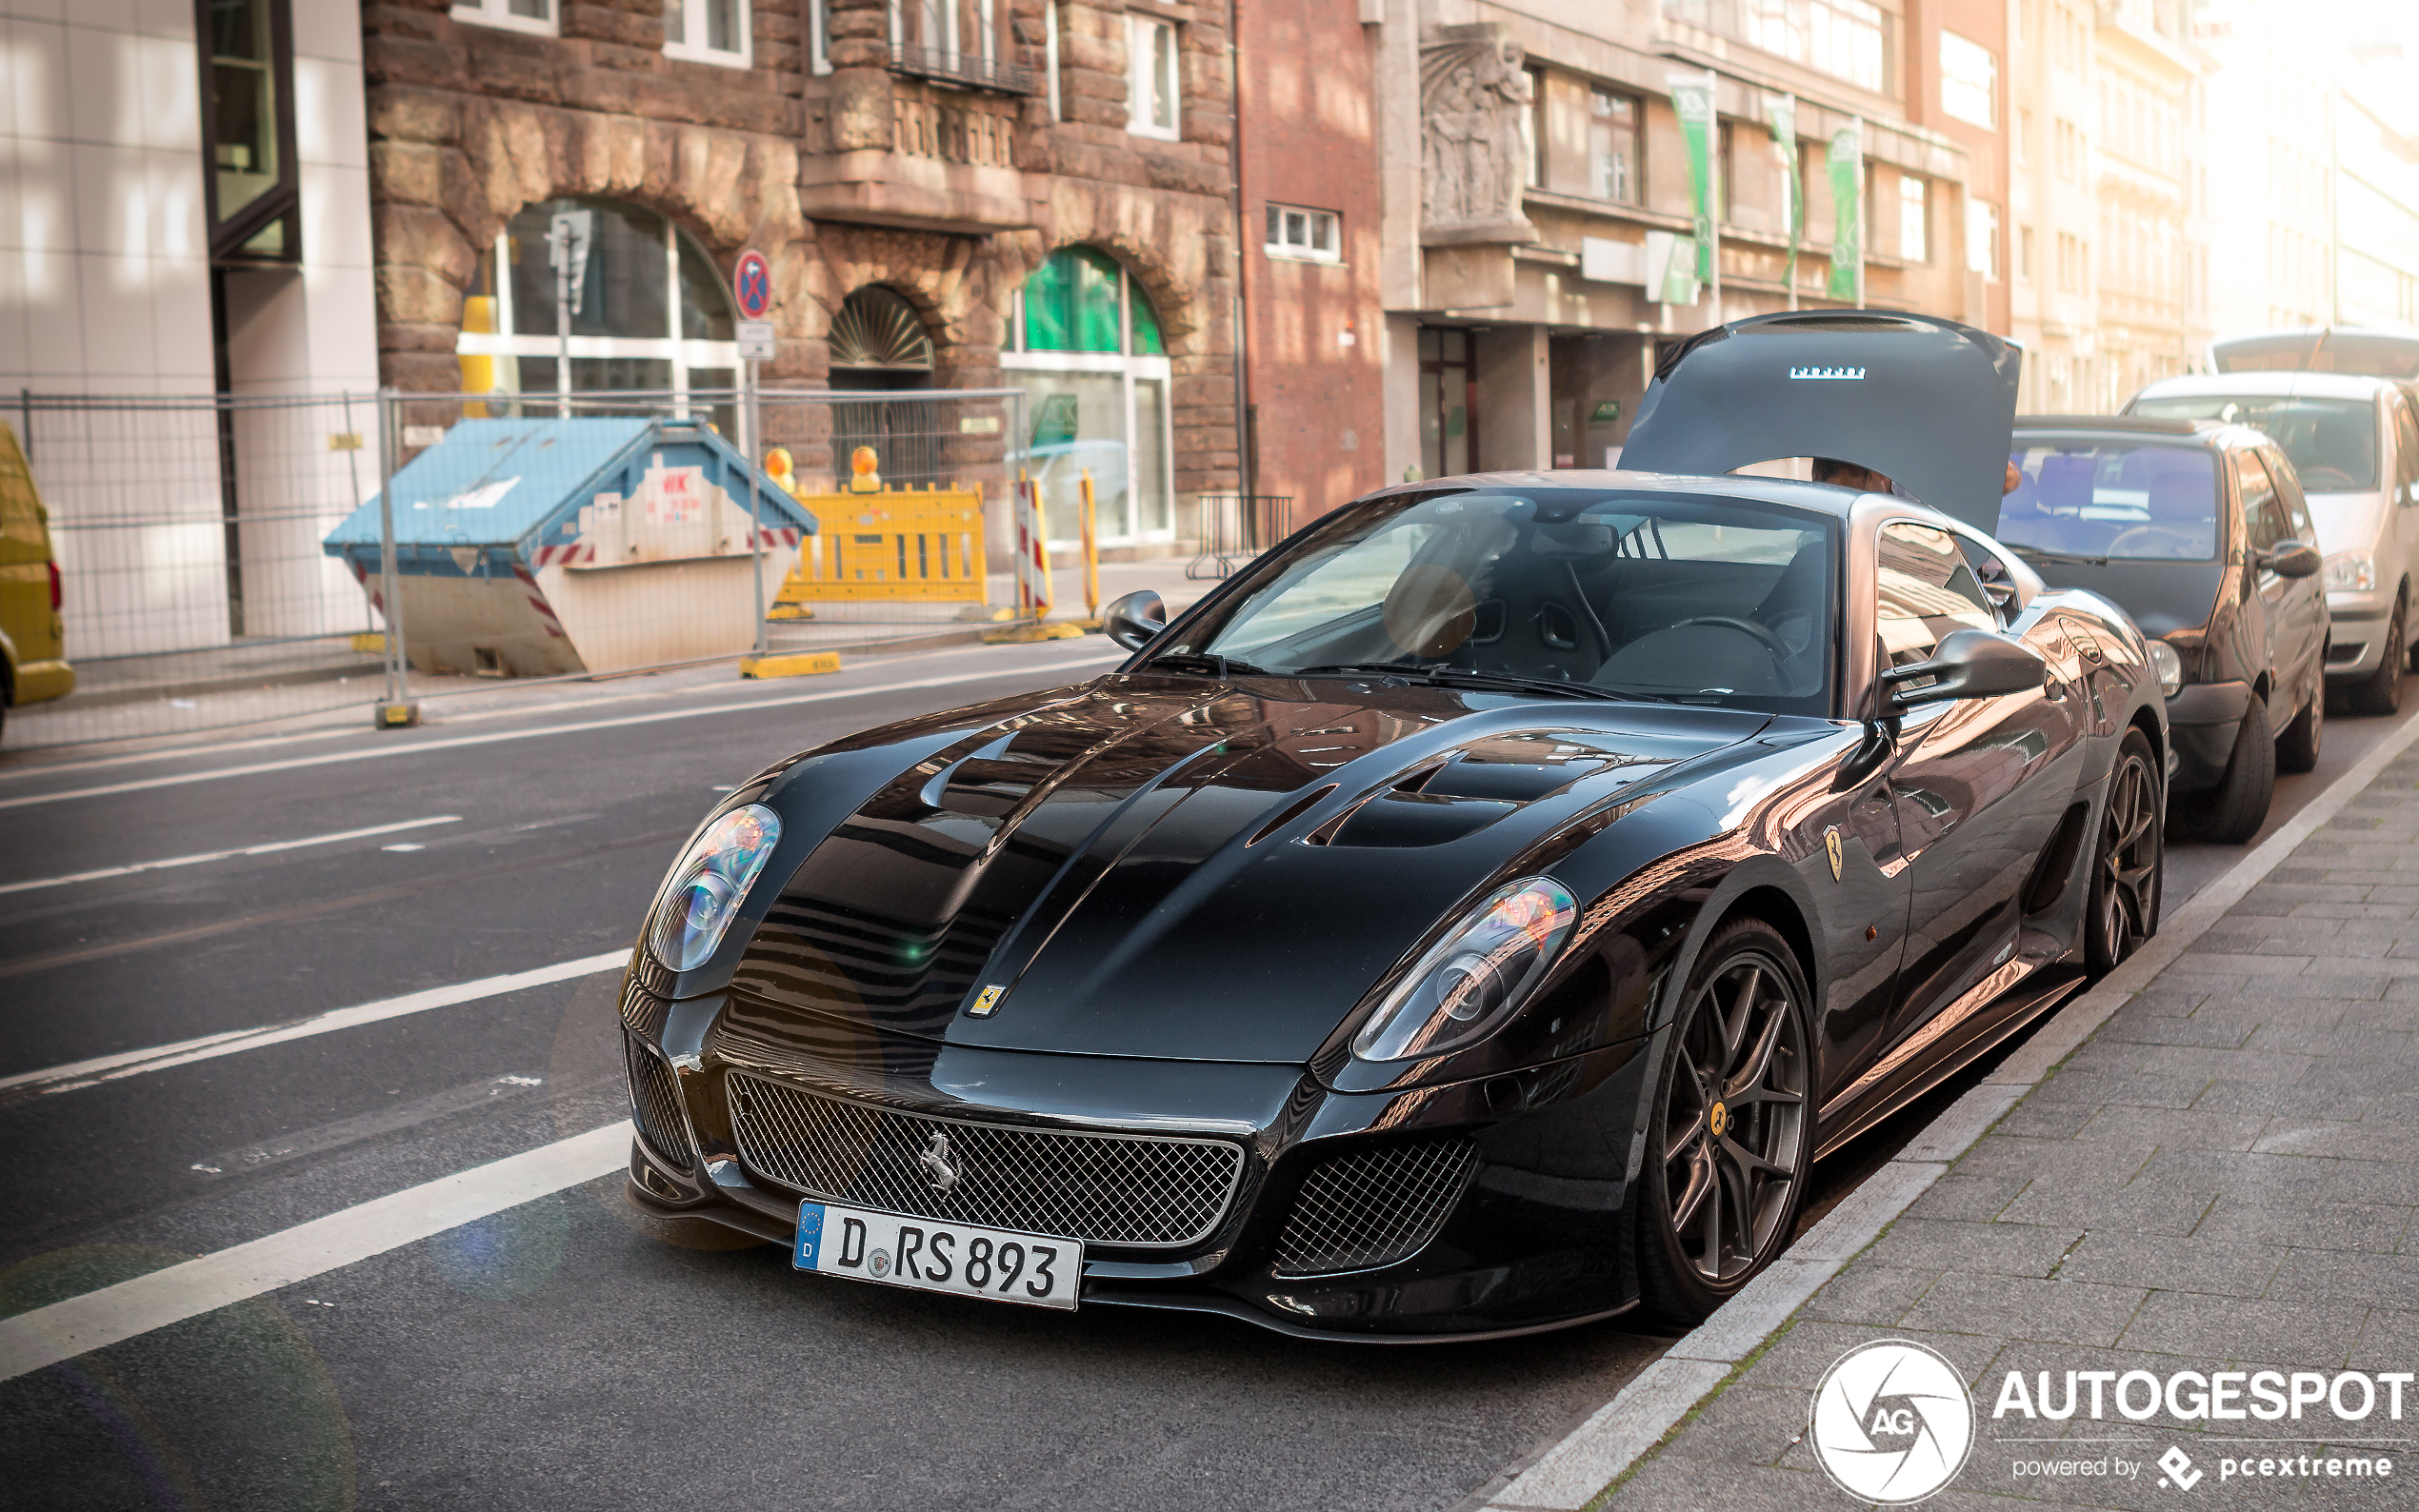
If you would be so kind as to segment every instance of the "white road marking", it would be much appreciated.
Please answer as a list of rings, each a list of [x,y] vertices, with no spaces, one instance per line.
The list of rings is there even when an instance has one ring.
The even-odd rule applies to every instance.
[[[426,846],[415,843],[403,843],[380,846],[382,851],[396,853],[409,853],[424,850]]]
[[[650,712],[626,716],[303,757],[2,799],[0,810],[203,782],[323,766],[343,764],[707,716],[810,705],[974,682],[992,681],[1021,673],[1087,666],[1125,659],[1125,651],[1113,654],[855,688]]]
[[[625,1121],[352,1206],[269,1236],[0,1321],[0,1380],[12,1379],[349,1265],[612,1172],[627,1164],[633,1128]]]
[[[285,1024],[222,1033],[0,1078],[0,1102],[64,1092],[175,1066],[625,967],[629,952],[619,949],[533,969],[441,986],[324,1013]]]
[[[366,733],[350,724],[343,727],[301,730],[206,744],[173,744],[151,749],[71,761],[26,763],[0,767],[0,781],[203,756],[330,739],[362,738]],[[589,698],[449,710],[442,721],[446,725],[483,723],[490,720],[681,697],[717,689],[703,686],[662,687]],[[1043,670],[1098,660],[1096,656],[1063,658],[1045,648],[1072,645],[1090,650],[1085,643],[1052,642],[1016,649],[1041,652],[1034,660],[1005,666],[995,676],[1025,669]],[[960,657],[984,647],[963,646],[945,650],[884,658],[872,667],[884,671],[936,659]],[[481,689],[474,693],[437,693],[430,697],[486,697],[492,689]],[[862,663],[850,672],[870,669]],[[390,738],[370,732],[369,739]]]
[[[446,815],[430,817],[358,829],[104,868],[55,877],[0,885],[0,895],[107,879],[162,869],[192,865],[232,858],[257,856],[387,834],[460,821],[460,816]],[[381,846],[389,850],[425,848],[417,845]]]

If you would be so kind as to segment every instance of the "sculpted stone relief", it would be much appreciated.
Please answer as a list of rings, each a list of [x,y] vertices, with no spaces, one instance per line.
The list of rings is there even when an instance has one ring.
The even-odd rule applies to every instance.
[[[1421,82],[1423,115],[1423,218],[1427,231],[1502,229],[1508,239],[1524,239],[1532,232],[1521,206],[1533,147],[1531,139],[1532,82],[1523,67],[1524,50],[1490,24],[1439,28],[1422,47]]]

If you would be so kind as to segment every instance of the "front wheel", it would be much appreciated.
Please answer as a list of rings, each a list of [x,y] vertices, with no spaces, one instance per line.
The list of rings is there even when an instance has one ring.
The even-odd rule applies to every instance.
[[[2218,786],[2211,791],[2180,796],[2170,806],[2171,815],[2183,837],[2227,844],[2243,844],[2255,836],[2265,822],[2272,799],[2277,755],[2264,699],[2253,693],[2241,722],[2226,772]]]
[[[2320,760],[2327,698],[2322,686],[2310,694],[2308,704],[2278,738],[2276,763],[2279,771],[2289,773],[2306,773],[2314,769]]]
[[[1634,1207],[1642,1301],[1649,1312],[1675,1324],[1698,1323],[1769,1263],[1790,1239],[1812,1153],[1811,1062],[1809,1052],[1809,993],[1793,952],[1773,926],[1752,918],[1729,922],[1708,943],[1683,994],[1652,1104],[1647,1159]]]
[[[2406,654],[2405,607],[2398,602],[2387,627],[2387,638],[2376,670],[2349,688],[2348,701],[2352,711],[2364,714],[2392,714],[2399,709]]]
[[[2111,773],[2092,861],[2086,942],[2087,965],[2094,975],[2106,973],[2128,958],[2157,928],[2164,866],[2161,794],[2152,749],[2139,729],[2127,732]]]

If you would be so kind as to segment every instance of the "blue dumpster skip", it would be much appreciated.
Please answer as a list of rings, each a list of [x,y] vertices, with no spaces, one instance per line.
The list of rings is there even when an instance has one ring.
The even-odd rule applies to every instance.
[[[701,421],[631,418],[464,419],[395,474],[393,517],[405,650],[416,670],[505,676],[609,671],[745,652],[756,640],[749,487],[753,472],[761,530],[763,603],[771,603],[817,520]],[[380,510],[374,496],[324,539],[324,550],[347,561],[382,613]]]

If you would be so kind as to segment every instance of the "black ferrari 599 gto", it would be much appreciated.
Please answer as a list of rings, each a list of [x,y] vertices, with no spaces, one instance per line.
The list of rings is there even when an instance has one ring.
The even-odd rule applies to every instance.
[[[1314,1337],[1394,1340],[1499,1336],[1623,1313],[1699,1319],[1786,1247],[1814,1162],[2123,959],[2157,923],[2168,735],[2160,688],[2136,628],[2091,594],[2054,591],[1972,522],[1996,520],[2019,355],[1995,337],[1927,317],[1845,310],[1764,317],[1706,332],[1656,374],[1617,472],[1492,473],[1392,487],[1329,512],[1168,624],[1148,593],[1113,605],[1108,632],[1133,656],[1083,685],[923,717],[816,746],[758,774],[718,804],[672,868],[643,925],[621,998],[635,1125],[630,1201],[789,1245],[801,1270],[1033,1305],[1188,1308]],[[1743,466],[1830,457],[1886,475],[1886,493],[1737,473]]]

